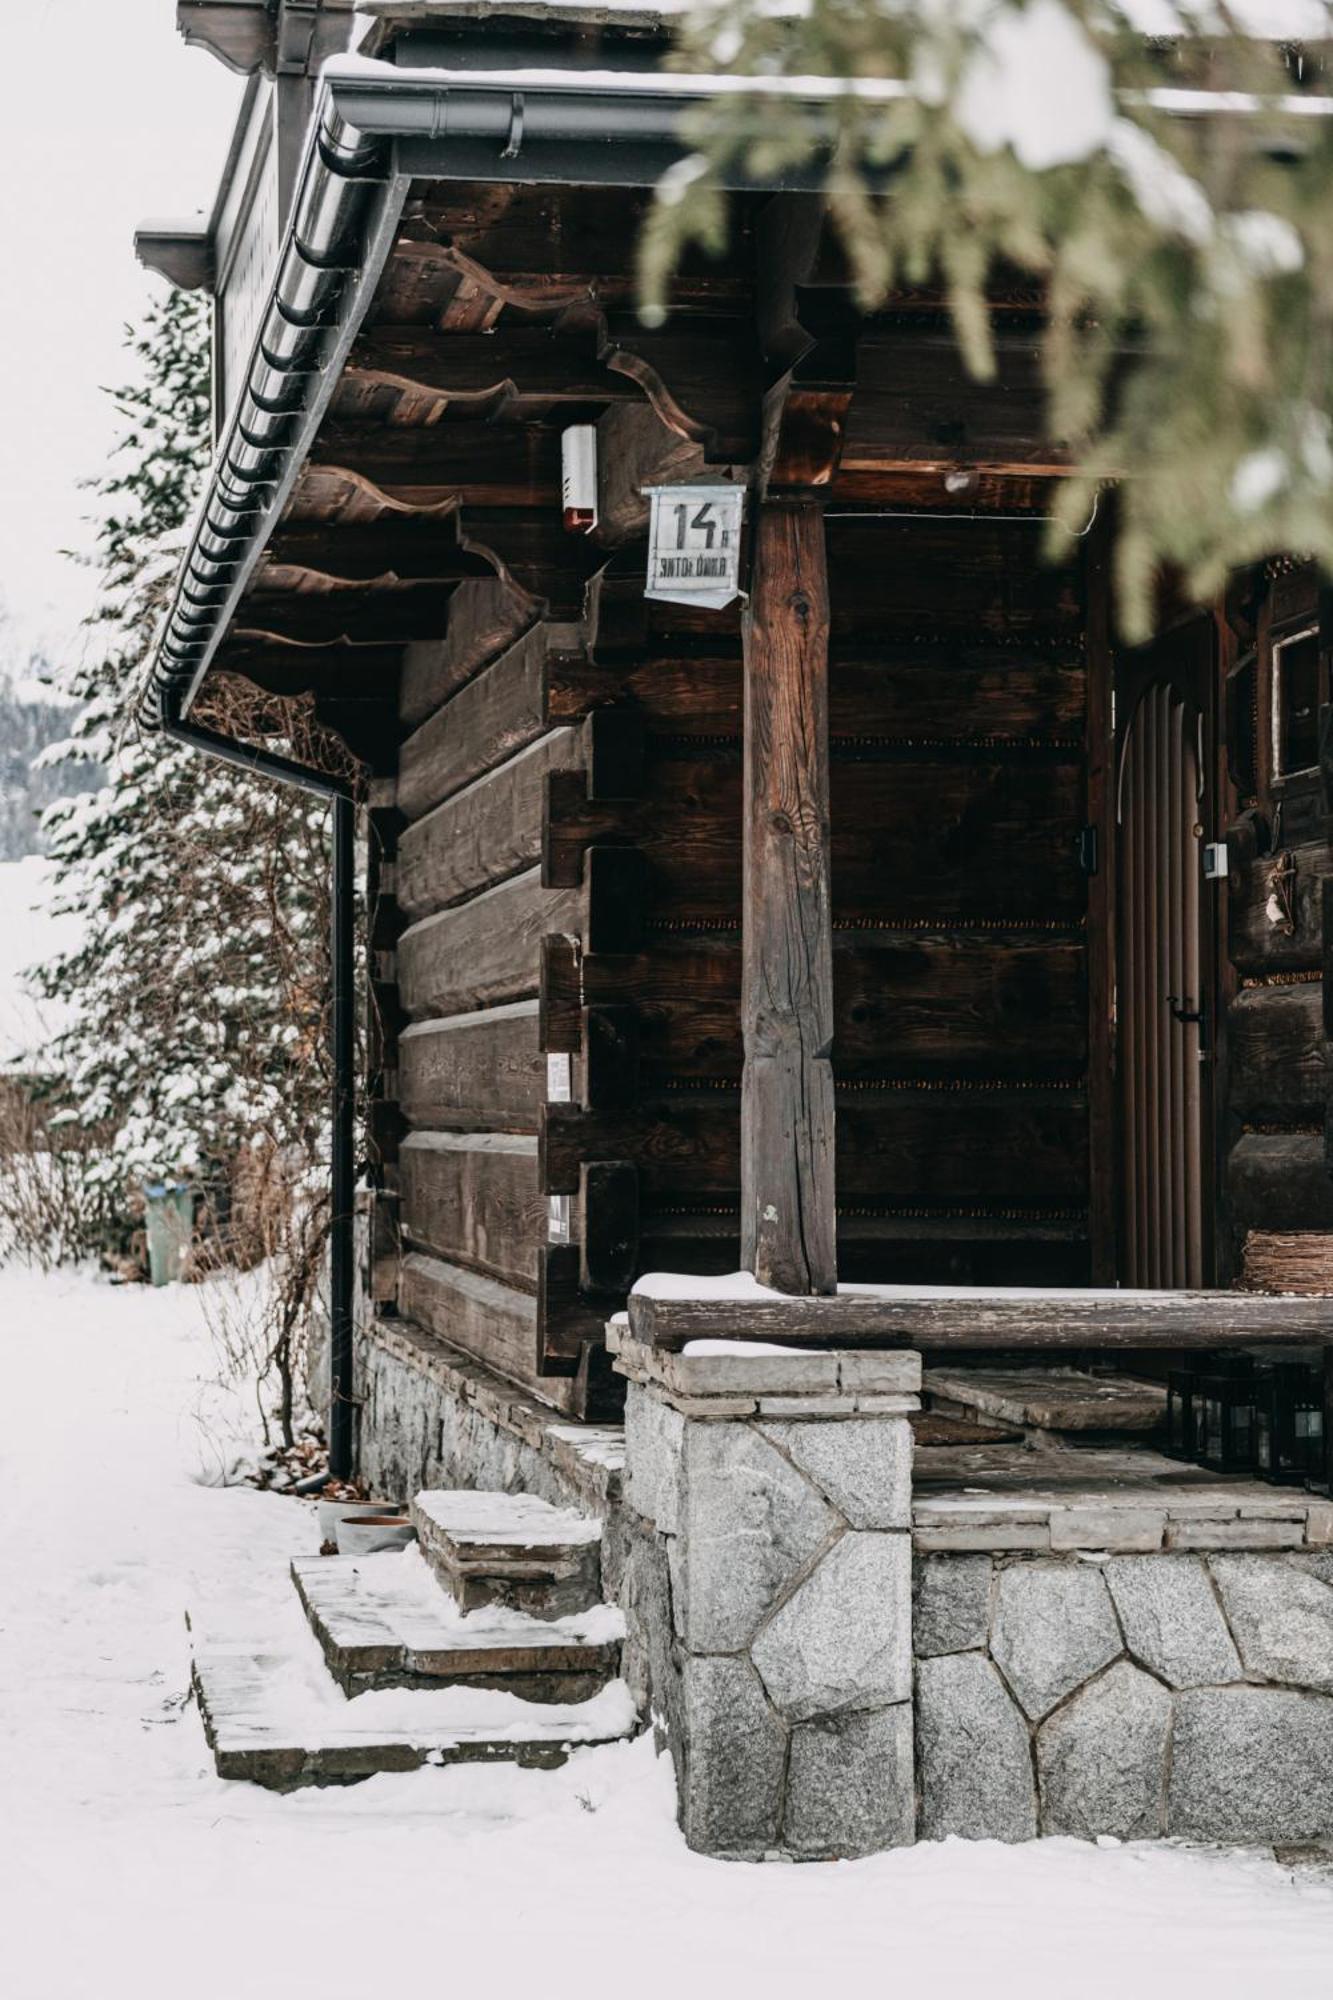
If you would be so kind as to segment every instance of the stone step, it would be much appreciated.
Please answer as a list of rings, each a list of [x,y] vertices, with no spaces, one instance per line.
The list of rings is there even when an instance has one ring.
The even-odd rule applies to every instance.
[[[1071,1369],[1025,1367],[1021,1368],[930,1368],[922,1381],[932,1410],[1013,1425],[1024,1431],[1052,1433],[1152,1433],[1165,1422],[1166,1385],[1125,1376],[1096,1375]]]
[[[570,1509],[560,1509],[534,1495],[460,1489],[423,1491],[412,1501],[411,1514],[425,1561],[465,1613],[492,1605],[522,1611],[540,1619],[558,1619],[595,1606],[601,1599],[600,1555],[601,1523]]]
[[[638,1723],[632,1698],[623,1681],[612,1681],[586,1702],[571,1706],[536,1706],[506,1692],[458,1687],[433,1691],[397,1690],[368,1693],[351,1702],[338,1692],[313,1654],[213,1647],[196,1653],[193,1682],[207,1738],[220,1777],[246,1779],[279,1791],[306,1785],[354,1782],[378,1773],[465,1762],[513,1761],[521,1765],[555,1768],[576,1748],[621,1740],[634,1734]]]
[[[533,1701],[575,1703],[588,1699],[617,1674],[624,1627],[622,1613],[604,1603],[557,1620],[534,1618],[528,1613],[493,1607],[463,1614],[413,1548],[400,1553],[338,1558],[297,1558],[291,1576],[332,1675],[348,1696],[388,1687],[463,1685],[504,1689]]]

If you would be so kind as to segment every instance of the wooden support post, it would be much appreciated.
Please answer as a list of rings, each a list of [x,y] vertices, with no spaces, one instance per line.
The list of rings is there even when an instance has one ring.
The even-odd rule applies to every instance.
[[[829,872],[828,678],[829,610],[823,507],[817,496],[759,501],[755,518],[751,597],[744,630],[744,815],[742,1025],[745,1051],[741,1114],[741,1236],[743,1261],[761,1283],[792,1294],[828,1294],[836,1290],[831,902]]]

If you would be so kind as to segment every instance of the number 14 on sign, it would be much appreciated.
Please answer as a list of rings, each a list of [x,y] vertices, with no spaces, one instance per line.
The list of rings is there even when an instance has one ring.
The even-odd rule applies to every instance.
[[[651,507],[648,571],[645,594],[648,598],[721,610],[739,595],[740,533],[743,515],[744,488],[720,483],[645,488]]]

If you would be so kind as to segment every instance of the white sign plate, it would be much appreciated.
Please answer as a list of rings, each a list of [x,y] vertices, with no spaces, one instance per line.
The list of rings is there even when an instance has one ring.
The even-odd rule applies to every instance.
[[[739,559],[745,488],[731,484],[703,483],[644,488],[651,504],[648,571],[645,595],[651,599],[715,609],[725,608],[739,596]]]

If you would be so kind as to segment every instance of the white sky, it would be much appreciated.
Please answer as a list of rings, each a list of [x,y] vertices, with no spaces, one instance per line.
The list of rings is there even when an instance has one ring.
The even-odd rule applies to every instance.
[[[244,83],[201,49],[187,50],[176,34],[171,0],[13,0],[5,9],[5,166],[0,178],[0,433],[5,461],[0,487],[0,602],[12,623],[0,637],[0,660],[37,641],[67,657],[96,592],[95,575],[60,557],[60,548],[88,547],[90,497],[77,481],[100,470],[116,434],[114,411],[99,385],[117,383],[131,372],[120,338],[164,283],[138,268],[131,245],[134,227],[143,217],[184,215],[209,206]]]

